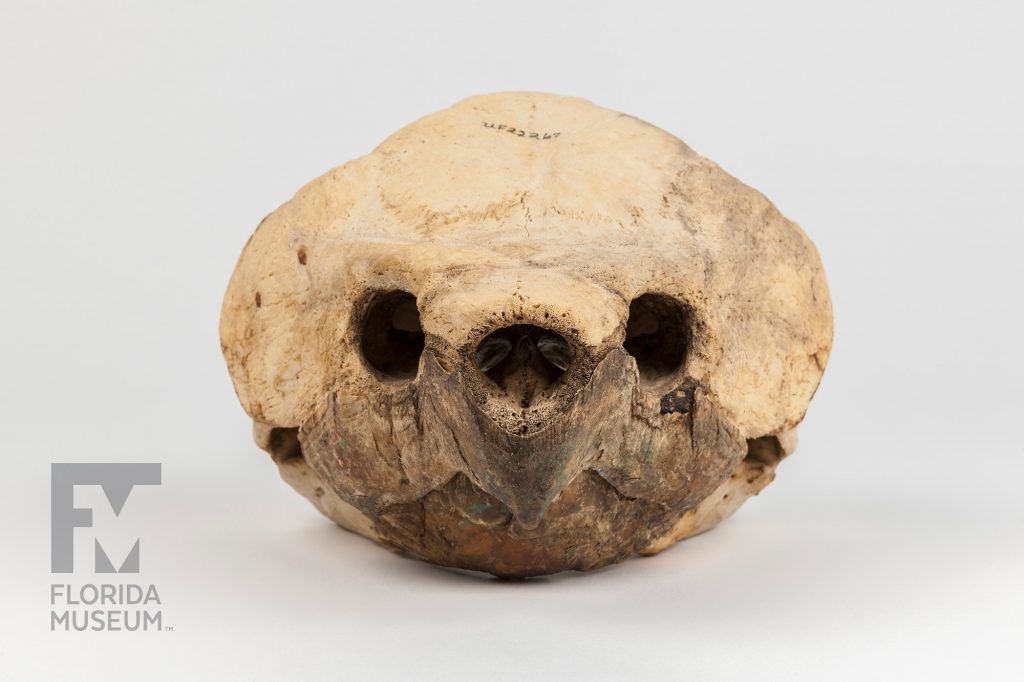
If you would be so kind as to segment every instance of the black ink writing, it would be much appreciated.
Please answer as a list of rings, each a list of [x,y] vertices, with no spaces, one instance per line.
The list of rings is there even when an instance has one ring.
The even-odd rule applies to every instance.
[[[482,122],[485,127],[499,131],[503,131],[519,137],[540,140],[547,140],[554,139],[560,136],[560,132],[553,132],[540,133],[512,127],[504,124],[496,124],[488,122]]]

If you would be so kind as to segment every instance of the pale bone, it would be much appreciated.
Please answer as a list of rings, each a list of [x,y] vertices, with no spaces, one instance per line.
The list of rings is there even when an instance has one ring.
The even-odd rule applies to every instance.
[[[403,128],[368,155],[326,173],[263,221],[244,249],[225,297],[221,320],[221,343],[238,397],[255,424],[256,441],[273,455],[285,479],[342,527],[435,562],[507,575],[532,575],[570,568],[593,568],[635,553],[650,554],[718,523],[771,481],[778,461],[795,447],[795,433],[824,370],[833,340],[830,295],[816,250],[800,229],[763,197],[661,129],[578,99],[526,92],[474,97]],[[566,373],[523,409],[472,365],[476,345],[493,330],[517,323],[532,323],[566,339],[573,352]],[[414,294],[426,343],[415,378],[383,380],[360,353],[361,319],[373,291],[403,290]],[[630,301],[650,291],[685,303],[690,347],[679,371],[645,374],[622,349]],[[543,445],[561,457],[556,467],[538,454]],[[404,312],[392,324],[407,331],[416,325]],[[657,330],[651,319],[638,319],[633,332]],[[530,474],[522,474],[509,453],[520,453]],[[665,411],[661,396],[685,406]],[[431,535],[421,546],[413,531]]]

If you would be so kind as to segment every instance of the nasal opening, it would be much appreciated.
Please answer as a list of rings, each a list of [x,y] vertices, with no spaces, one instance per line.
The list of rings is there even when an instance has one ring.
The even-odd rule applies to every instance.
[[[480,341],[475,351],[474,358],[477,368],[509,396],[517,400],[520,408],[528,408],[544,390],[559,380],[573,361],[573,349],[564,337],[555,331],[530,324],[519,324],[496,330]]]

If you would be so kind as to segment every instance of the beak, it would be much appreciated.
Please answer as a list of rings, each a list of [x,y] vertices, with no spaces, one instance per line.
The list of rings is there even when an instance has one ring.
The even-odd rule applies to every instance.
[[[600,363],[590,381],[579,393],[569,408],[540,430],[524,435],[510,433],[497,424],[472,400],[460,374],[454,371],[441,377],[429,376],[432,367],[440,368],[432,358],[425,358],[426,375],[424,385],[439,379],[438,391],[421,395],[447,424],[474,482],[509,508],[519,529],[529,531],[539,526],[549,506],[579,473],[600,455],[602,441],[621,438],[621,433],[604,435],[605,424],[622,425],[629,417],[629,401],[622,399],[622,390],[629,386],[632,369],[623,354]]]

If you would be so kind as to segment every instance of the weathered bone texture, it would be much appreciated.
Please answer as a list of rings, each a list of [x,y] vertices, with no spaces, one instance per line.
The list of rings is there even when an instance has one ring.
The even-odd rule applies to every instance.
[[[795,446],[795,431],[821,378],[832,345],[831,303],[819,257],[809,239],[767,200],[663,130],[579,99],[532,93],[506,93],[470,98],[401,129],[369,155],[326,173],[265,219],[244,249],[225,295],[220,328],[222,347],[240,402],[254,421],[255,441],[272,455],[285,479],[338,525],[433,563],[517,577],[596,568],[638,554],[653,554],[724,519],[773,479],[776,466]]]

